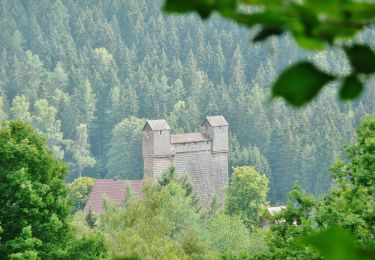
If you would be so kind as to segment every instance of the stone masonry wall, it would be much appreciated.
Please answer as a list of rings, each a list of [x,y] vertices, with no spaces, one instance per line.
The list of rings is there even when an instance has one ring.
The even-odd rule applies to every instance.
[[[175,164],[174,163],[173,157],[166,157],[162,158],[155,158],[154,157],[152,166],[153,172],[153,178],[156,179],[157,179],[162,175],[163,171],[171,165]]]
[[[175,154],[174,163],[178,172],[188,175],[192,182],[194,190],[197,194],[200,202],[203,207],[209,207],[213,196],[222,201],[224,197],[223,189],[228,185],[228,158],[227,153],[212,153],[211,150],[201,150],[201,151],[177,153]]]
[[[201,142],[203,143],[193,143],[184,145],[180,144],[175,145],[175,153],[174,157],[144,158],[145,162],[145,169],[150,169],[145,172],[145,177],[152,177],[156,179],[160,176],[167,167],[173,164],[179,173],[188,175],[189,178],[192,182],[194,191],[197,195],[200,202],[203,207],[209,207],[213,196],[222,201],[224,197],[223,189],[228,185],[228,157],[227,153],[212,153],[211,148],[211,143]]]

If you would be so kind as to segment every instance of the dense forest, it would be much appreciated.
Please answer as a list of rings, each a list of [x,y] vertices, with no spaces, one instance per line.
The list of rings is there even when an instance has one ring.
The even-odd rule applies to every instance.
[[[280,259],[373,260],[375,253],[375,11],[375,2],[352,0],[322,1],[174,0],[81,0],[0,0],[0,259],[66,259],[70,260],[117,259]],[[229,156],[230,178],[222,200],[213,196],[210,205],[202,205],[189,177],[170,164],[159,177],[130,182],[117,179],[143,179],[141,131],[146,119],[166,119],[175,133],[198,131],[200,123],[207,115],[224,115],[229,123]],[[101,195],[100,210],[87,206],[96,194]],[[109,178],[103,181],[115,196],[98,187],[98,178]],[[310,51],[324,43],[324,51]],[[251,43],[249,38],[261,40],[261,43]],[[174,17],[173,12],[186,15]]]
[[[175,132],[196,131],[205,115],[224,114],[230,125],[230,167],[252,165],[270,179],[269,201],[283,204],[296,179],[309,194],[322,195],[330,186],[329,167],[354,137],[354,129],[366,113],[375,113],[375,88],[367,88],[360,99],[350,103],[337,102],[335,85],[330,86],[309,106],[296,111],[279,100],[269,101],[269,86],[279,72],[290,63],[306,57],[321,68],[342,73],[349,71],[349,66],[340,51],[334,49],[324,52],[301,52],[288,36],[270,39],[264,44],[249,43],[249,31],[215,17],[203,22],[194,15],[180,17],[166,16],[160,11],[161,1],[139,0],[119,1],[75,1],[71,0],[39,1],[5,0],[0,2],[0,121],[17,118],[29,123],[48,139],[48,144],[57,158],[62,159],[70,166],[67,181],[71,181],[80,176],[99,178],[119,177],[125,179],[141,179],[143,173],[141,156],[140,131],[145,119],[166,118]],[[370,29],[359,36],[359,40],[375,44],[375,31]]]

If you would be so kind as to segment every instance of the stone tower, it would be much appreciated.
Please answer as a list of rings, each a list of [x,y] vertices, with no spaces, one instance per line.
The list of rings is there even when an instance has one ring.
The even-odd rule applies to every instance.
[[[223,116],[207,116],[201,125],[201,131],[197,133],[188,133],[173,135],[170,134],[170,128],[168,124],[165,120],[148,120],[145,125],[142,132],[142,151],[144,162],[144,174],[145,178],[158,178],[168,166],[173,164],[179,173],[186,174],[192,182],[194,189],[203,207],[208,207],[213,196],[216,196],[219,200],[223,199],[223,188],[228,185],[228,124]]]

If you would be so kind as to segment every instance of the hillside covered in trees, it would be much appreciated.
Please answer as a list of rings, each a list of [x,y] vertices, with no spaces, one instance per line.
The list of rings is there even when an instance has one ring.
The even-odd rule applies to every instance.
[[[308,107],[296,111],[278,100],[269,102],[269,85],[285,66],[303,57],[312,60],[321,68],[344,74],[350,69],[341,52],[334,49],[326,52],[301,52],[287,36],[277,39],[269,39],[265,45],[250,44],[248,30],[216,18],[203,22],[193,15],[184,17],[164,16],[160,10],[162,1],[140,0],[116,1],[75,1],[71,0],[41,1],[4,0],[0,2],[0,121],[17,118],[29,123],[48,139],[48,143],[57,158],[62,159],[70,165],[68,182],[81,175],[97,178],[117,177],[127,179],[142,179],[143,166],[141,158],[140,131],[145,119],[166,118],[175,132],[192,131],[206,115],[224,114],[230,125],[230,166],[254,165],[258,171],[268,176],[270,183],[269,199],[274,203],[284,202],[296,179],[307,192],[320,195],[330,187],[328,168],[342,152],[345,144],[353,139],[355,127],[366,113],[375,113],[375,88],[368,88],[361,98],[351,103],[337,102],[335,85],[330,86]],[[368,30],[360,36],[360,40],[375,43],[375,30]]]

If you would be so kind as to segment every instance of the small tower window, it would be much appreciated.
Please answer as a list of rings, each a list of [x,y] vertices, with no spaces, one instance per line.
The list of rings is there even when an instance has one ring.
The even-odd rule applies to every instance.
[[[160,136],[162,134],[162,130],[160,130],[159,132]]]

